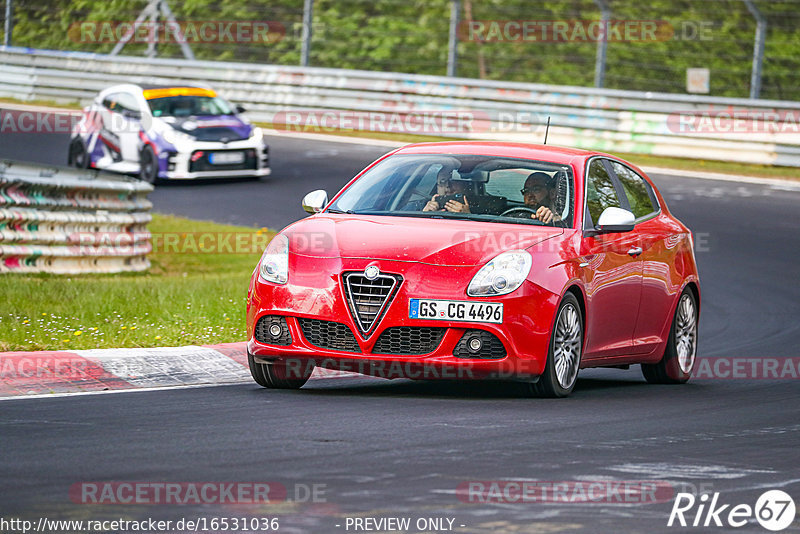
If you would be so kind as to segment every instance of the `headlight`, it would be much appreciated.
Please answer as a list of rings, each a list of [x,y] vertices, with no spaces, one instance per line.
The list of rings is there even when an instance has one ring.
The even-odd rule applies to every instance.
[[[194,140],[193,137],[182,132],[177,131],[171,128],[168,128],[163,131],[162,136],[164,140],[173,145],[176,145],[182,142],[190,142]]]
[[[469,284],[467,291],[468,296],[488,296],[503,295],[514,291],[522,284],[529,274],[532,264],[532,257],[527,251],[521,250],[503,252],[494,258],[477,272]]]
[[[250,139],[255,140],[253,141],[259,142],[263,140],[263,132],[261,128],[259,127],[253,127],[250,135]]]
[[[262,281],[266,281],[278,284],[285,284],[288,280],[288,256],[289,244],[288,239],[285,235],[279,234],[272,239],[261,258],[259,268],[259,276]]]

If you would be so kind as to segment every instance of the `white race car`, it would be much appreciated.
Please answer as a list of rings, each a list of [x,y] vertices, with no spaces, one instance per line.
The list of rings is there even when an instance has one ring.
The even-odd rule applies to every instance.
[[[81,168],[92,168],[137,175],[143,180],[152,183],[159,179],[191,179],[217,177],[262,177],[270,174],[268,147],[265,143],[261,129],[251,124],[240,114],[246,110],[240,106],[233,106],[210,88],[199,86],[156,86],[120,84],[101,91],[72,130],[68,160],[69,164]]]

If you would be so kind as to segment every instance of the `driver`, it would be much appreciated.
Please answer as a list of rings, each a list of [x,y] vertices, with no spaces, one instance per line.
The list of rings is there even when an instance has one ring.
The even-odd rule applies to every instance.
[[[452,169],[444,167],[438,172],[437,179],[437,191],[424,207],[422,211],[446,211],[456,213],[470,213],[470,209],[468,200],[466,196],[463,197],[464,201],[463,203],[457,201],[453,199],[448,200],[442,209],[440,208],[437,200],[439,196],[443,196],[466,192],[468,188],[468,183],[462,180],[452,180]]]
[[[543,172],[537,171],[528,176],[521,191],[523,196],[525,205],[533,211],[530,218],[538,220],[545,224],[550,224],[561,219],[560,215],[555,215],[556,209],[554,208],[555,200],[555,178]]]

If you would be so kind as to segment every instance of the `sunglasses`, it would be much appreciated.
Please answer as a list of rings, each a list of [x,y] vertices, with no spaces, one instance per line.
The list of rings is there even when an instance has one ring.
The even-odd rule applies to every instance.
[[[537,185],[539,186],[533,186],[529,188],[523,189],[519,190],[523,196],[528,194],[541,192],[546,190],[546,187],[542,185]]]

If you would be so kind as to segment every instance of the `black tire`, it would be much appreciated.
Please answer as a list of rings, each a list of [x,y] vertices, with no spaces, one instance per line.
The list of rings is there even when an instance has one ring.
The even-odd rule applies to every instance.
[[[313,364],[302,362],[300,364],[289,369],[285,362],[278,361],[268,364],[256,362],[254,356],[248,353],[248,363],[251,374],[256,383],[266,388],[277,389],[299,389],[307,382],[313,371]]]
[[[693,292],[686,287],[678,301],[671,325],[670,332],[664,355],[657,364],[641,364],[642,373],[647,382],[657,384],[679,384],[686,383],[690,378],[696,360],[698,321],[698,314],[696,302]]]
[[[537,382],[530,384],[530,393],[538,397],[555,398],[565,397],[571,394],[575,386],[582,355],[584,337],[582,312],[576,297],[571,293],[567,293],[560,303],[552,329],[547,359],[544,371]],[[568,362],[567,367],[561,367],[562,362]],[[559,358],[557,354],[563,354],[565,359]]]
[[[68,161],[68,165],[73,165],[77,168],[81,169],[85,169],[89,167],[89,156],[85,144],[82,139],[76,138],[71,141],[69,148]]]
[[[139,176],[140,180],[144,181],[151,184],[155,184],[158,179],[158,161],[153,150],[149,145],[145,145],[140,154],[140,169]]]

